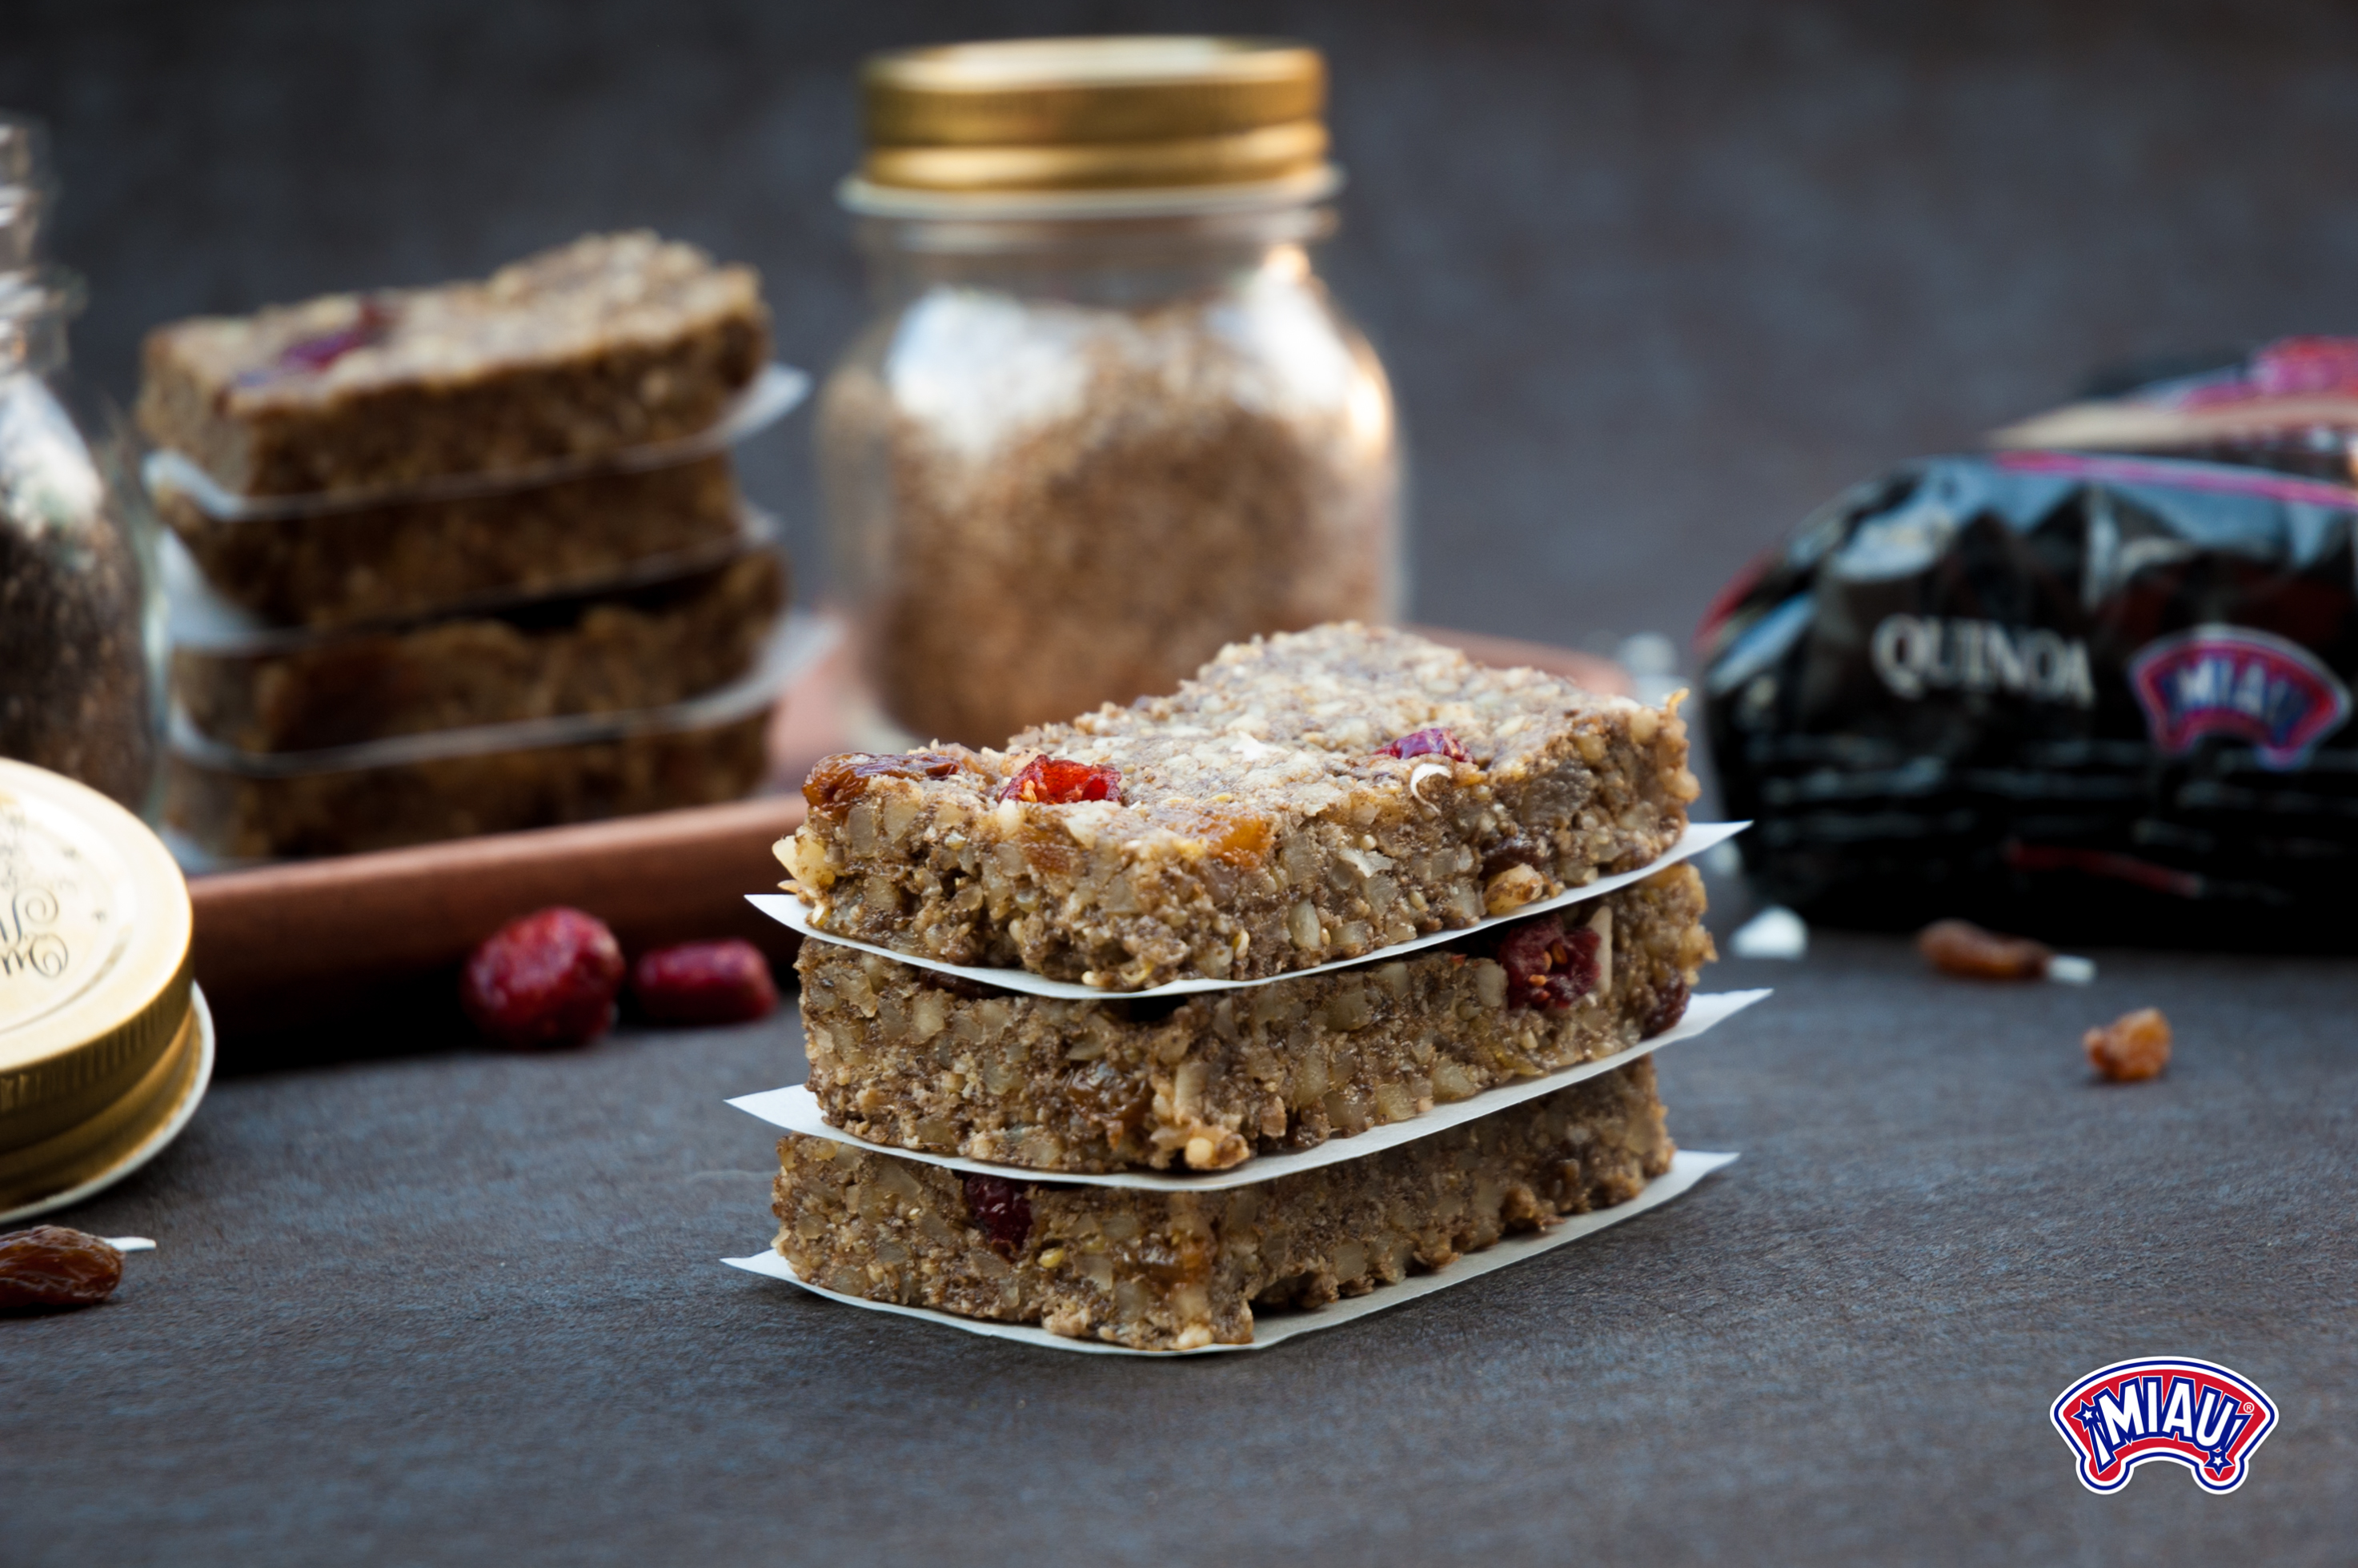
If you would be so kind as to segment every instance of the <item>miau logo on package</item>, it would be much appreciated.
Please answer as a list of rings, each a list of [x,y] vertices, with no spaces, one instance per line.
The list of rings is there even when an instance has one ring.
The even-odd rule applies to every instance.
[[[2166,755],[2183,754],[2204,735],[2218,734],[2250,741],[2263,766],[2284,771],[2304,764],[2314,746],[2342,725],[2351,713],[2351,695],[2342,682],[2307,649],[2280,637],[2246,628],[2212,623],[2149,643],[2132,658],[2127,673],[2154,743]]]
[[[2152,1358],[2120,1362],[2095,1371],[2063,1392],[2051,1406],[2051,1420],[2079,1457],[2074,1472],[2090,1491],[2107,1495],[2126,1486],[2136,1466],[2159,1459],[2185,1465],[2204,1491],[2231,1493],[2245,1480],[2252,1457],[2277,1423],[2277,1409],[2259,1386],[2227,1368],[2191,1358]]]

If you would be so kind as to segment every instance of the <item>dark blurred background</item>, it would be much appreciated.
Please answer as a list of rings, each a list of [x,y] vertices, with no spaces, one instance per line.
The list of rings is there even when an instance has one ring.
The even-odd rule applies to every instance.
[[[54,251],[88,276],[92,305],[75,335],[82,394],[128,399],[141,332],[159,320],[345,288],[465,276],[587,230],[648,224],[763,268],[784,358],[822,369],[865,310],[860,268],[830,190],[858,154],[851,81],[864,52],[903,43],[1062,32],[1211,30],[1295,34],[1328,51],[1338,153],[1352,177],[1326,271],[1389,361],[1414,458],[1418,619],[1592,647],[1644,629],[1686,636],[1718,583],[1813,506],[1878,467],[2062,399],[2104,364],[2358,324],[2358,8],[2344,5],[1590,4],[859,4],[378,0],[370,5],[14,4],[7,7],[0,104],[49,118],[66,189]],[[751,490],[792,514],[810,589],[820,575],[806,421],[747,452]]]

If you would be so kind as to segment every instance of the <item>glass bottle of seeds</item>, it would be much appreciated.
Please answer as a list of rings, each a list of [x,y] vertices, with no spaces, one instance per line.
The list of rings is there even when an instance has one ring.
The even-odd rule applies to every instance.
[[[1392,401],[1381,365],[1315,276],[1309,247],[1329,232],[1338,176],[1325,159],[1323,61],[1307,47],[1256,41],[1165,38],[1044,40],[908,51],[871,60],[864,81],[870,153],[842,198],[860,218],[880,311],[831,373],[819,410],[819,455],[838,568],[870,676],[887,714],[917,736],[997,746],[1023,727],[1173,688],[1228,641],[1339,619],[1391,620],[1401,601],[1401,465]]]
[[[124,503],[130,487],[112,485],[59,398],[54,380],[66,363],[66,322],[81,302],[79,284],[68,274],[39,263],[38,226],[49,192],[37,133],[27,123],[0,117],[0,754],[75,778],[138,813],[148,810],[161,724],[159,663],[164,624],[151,562],[152,533]]]

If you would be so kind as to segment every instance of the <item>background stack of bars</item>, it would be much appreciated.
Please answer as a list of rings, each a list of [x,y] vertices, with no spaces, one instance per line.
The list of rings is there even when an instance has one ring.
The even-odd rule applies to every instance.
[[[336,853],[731,799],[760,783],[789,587],[775,522],[740,497],[728,447],[792,407],[800,378],[768,363],[768,318],[754,275],[644,232],[589,238],[507,267],[485,283],[315,300],[244,318],[184,320],[150,335],[139,405],[172,604],[174,708],[165,809],[185,855],[201,863]]]

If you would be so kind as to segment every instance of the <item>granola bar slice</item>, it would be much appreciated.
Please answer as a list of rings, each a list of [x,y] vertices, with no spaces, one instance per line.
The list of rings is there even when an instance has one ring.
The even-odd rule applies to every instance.
[[[568,744],[535,746],[282,776],[258,775],[172,749],[166,756],[164,815],[167,822],[206,853],[232,860],[352,854],[492,833],[507,832],[729,802],[752,794],[767,770],[767,708],[686,729],[632,733]]]
[[[773,1207],[782,1223],[774,1246],[801,1278],[845,1294],[1012,1323],[1151,1350],[1251,1342],[1255,1307],[1310,1307],[1399,1281],[1412,1269],[1437,1269],[1516,1232],[1632,1199],[1673,1157],[1650,1059],[1606,1075],[1368,1158],[1213,1193],[1075,1185],[970,1175],[799,1134],[783,1140]]]
[[[588,237],[503,267],[486,281],[326,297],[241,318],[198,318],[158,328],[146,341],[137,419],[150,438],[185,453],[229,490],[255,496],[345,492],[592,456],[691,434],[712,425],[768,358],[768,319],[752,268],[717,265],[701,250],[642,232]]]
[[[1001,990],[820,940],[805,943],[797,962],[812,1092],[828,1122],[871,1142],[1053,1171],[1106,1172],[1141,1166],[1211,1170],[1409,1119],[1497,1086],[1614,1054],[1672,1026],[1683,1013],[1701,965],[1714,957],[1701,876],[1683,863],[1590,903],[1494,926],[1449,946],[1243,989],[1138,1000],[1076,1001]]]
[[[725,686],[752,668],[786,599],[786,571],[779,552],[755,547],[730,563],[633,592],[546,602],[396,630],[335,636],[268,651],[179,647],[173,654],[173,693],[200,733],[245,752],[274,752],[337,747],[391,736],[571,714],[610,713],[661,708]]]
[[[211,518],[179,492],[162,492],[157,509],[216,593],[270,622],[322,629],[446,611],[493,595],[577,591],[608,584],[663,557],[724,549],[745,525],[733,468],[726,454],[653,470],[607,472],[488,494],[416,501],[293,517],[230,519]]]
[[[950,747],[897,756],[850,754],[823,761],[806,784],[809,818],[778,850],[821,931],[957,964],[1012,968],[1116,990],[1141,989],[1183,978],[1260,980],[1457,927],[1650,862],[1679,839],[1697,790],[1675,699],[1660,708],[1595,694],[1539,670],[1485,668],[1458,652],[1400,632],[1342,622],[1229,646],[1177,692],[1017,735],[1004,752]]]

